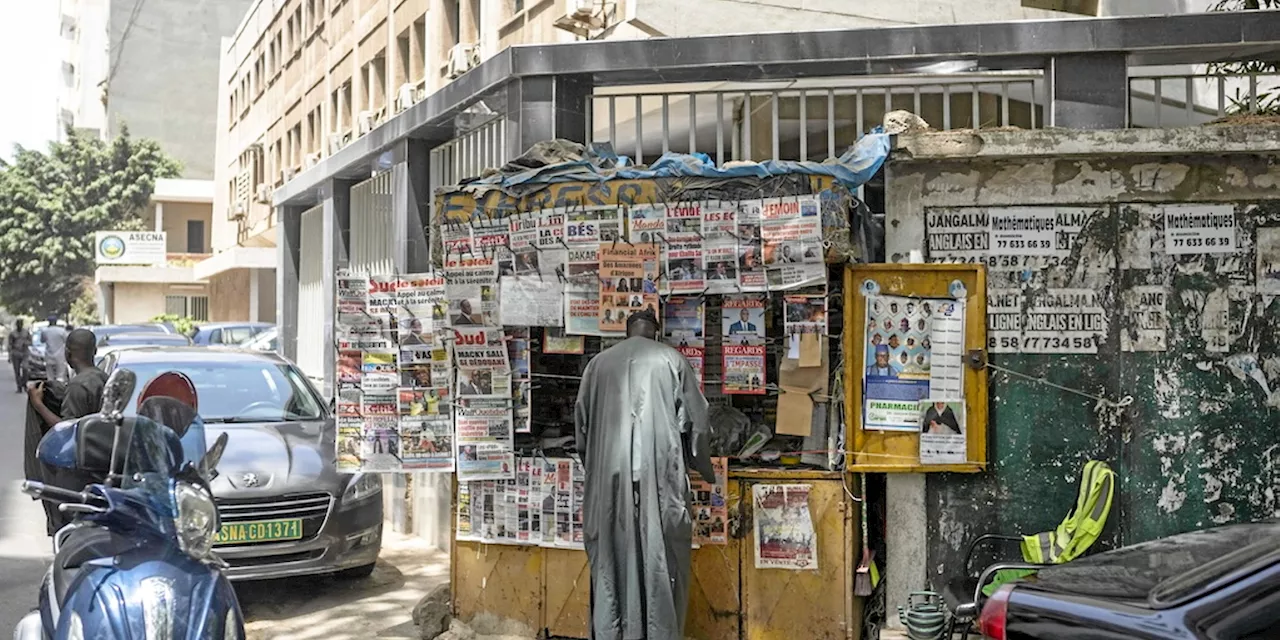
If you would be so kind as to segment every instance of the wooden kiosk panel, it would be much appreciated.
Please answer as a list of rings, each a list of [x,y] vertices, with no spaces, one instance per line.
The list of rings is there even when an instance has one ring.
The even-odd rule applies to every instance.
[[[952,282],[958,280],[965,285],[965,355],[977,352],[985,366],[987,314],[985,266],[972,264],[871,264],[852,266],[845,271],[845,352],[849,365],[846,371],[846,424],[850,426],[851,451],[847,454],[847,467],[852,472],[979,472],[987,466],[988,375],[985,367],[975,368],[966,365],[964,379],[967,462],[962,464],[921,464],[919,458],[919,432],[863,430],[863,373],[867,365],[865,359],[867,298],[863,293],[863,282],[873,279],[879,286],[881,295],[924,298],[951,298],[949,291]]]
[[[743,595],[744,640],[834,640],[860,637],[860,616],[854,613],[853,574],[859,559],[854,557],[859,546],[857,522],[853,515],[856,506],[848,500],[845,486],[840,480],[810,481],[788,479],[743,481],[744,501],[751,505],[751,485],[761,483],[805,484],[809,486],[809,507],[818,545],[818,571],[794,571],[783,569],[755,569],[755,530],[748,517],[748,534],[742,541],[741,563]]]
[[[546,627],[551,637],[586,638],[589,634],[590,588],[590,571],[585,550],[545,548],[543,552],[545,560],[545,605]]]
[[[542,617],[543,607],[542,581],[544,550],[538,547],[498,545],[488,545],[476,542],[454,541],[452,562],[453,570],[452,593],[456,616],[463,620],[471,620],[478,614],[489,613],[520,622],[535,630],[543,629]]]
[[[691,580],[685,629],[685,637],[694,640],[718,640],[724,638],[736,639],[740,637],[742,612],[741,581],[741,568],[742,540],[729,536],[727,545],[705,545],[691,552]],[[731,523],[742,508],[742,482],[731,476],[726,486],[728,514]]]

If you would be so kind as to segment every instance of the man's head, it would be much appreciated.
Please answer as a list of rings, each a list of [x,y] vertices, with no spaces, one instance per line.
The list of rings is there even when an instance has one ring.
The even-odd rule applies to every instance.
[[[940,413],[946,407],[946,403],[944,402],[935,402],[934,405],[935,410],[939,411]]]
[[[875,354],[875,358],[876,366],[880,368],[888,367],[889,357],[889,349],[885,346],[881,345],[876,347]]]
[[[65,351],[68,364],[77,371],[82,368],[94,366],[94,357],[96,353],[96,339],[93,333],[86,329],[81,328],[74,330],[68,334],[65,344]]]
[[[650,339],[656,339],[658,328],[658,321],[654,312],[647,309],[634,313],[628,317],[626,325],[626,332],[628,337],[644,337]]]
[[[431,383],[431,374],[428,368],[423,367],[414,370],[413,375],[418,384],[424,386],[429,386]]]
[[[469,316],[472,314],[472,306],[469,300],[465,299],[459,302],[459,311],[463,314]]]
[[[15,330],[20,331],[24,328],[24,320],[21,319],[17,319],[15,323]]]
[[[50,326],[53,326],[57,324],[58,318],[58,314],[51,314],[47,317],[47,321]]]
[[[422,333],[422,324],[420,319],[414,318],[409,322],[409,328],[412,333]]]
[[[748,309],[744,308],[740,311],[739,318],[744,323],[748,322],[750,318],[750,313]]]
[[[785,257],[790,257],[792,254],[792,247],[789,245],[784,245],[782,248],[782,255]]]

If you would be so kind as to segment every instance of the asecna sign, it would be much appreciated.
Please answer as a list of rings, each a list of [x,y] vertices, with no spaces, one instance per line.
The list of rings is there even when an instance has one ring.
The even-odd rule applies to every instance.
[[[162,265],[166,263],[166,234],[162,232],[138,231],[100,231],[95,233],[95,260],[98,265]]]

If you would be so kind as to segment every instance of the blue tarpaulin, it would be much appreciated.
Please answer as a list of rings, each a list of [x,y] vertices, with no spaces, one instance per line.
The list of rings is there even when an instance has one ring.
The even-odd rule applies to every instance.
[[[569,182],[594,182],[618,179],[640,179],[686,177],[727,178],[760,177],[800,174],[830,176],[850,190],[854,190],[869,181],[881,167],[890,150],[889,136],[878,126],[839,157],[822,162],[802,161],[735,162],[718,168],[708,155],[700,153],[686,154],[666,153],[648,167],[632,165],[626,156],[615,156],[608,150],[591,154],[586,158],[548,164],[531,168],[523,168],[519,161],[508,164],[504,171],[466,182],[459,186],[462,190],[476,192],[497,189],[507,192],[527,192],[552,183]]]

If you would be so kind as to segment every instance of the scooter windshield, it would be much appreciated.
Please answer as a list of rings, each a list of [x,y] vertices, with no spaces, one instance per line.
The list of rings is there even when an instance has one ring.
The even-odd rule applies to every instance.
[[[186,457],[183,442],[172,429],[144,416],[126,418],[122,428],[121,441],[125,450],[122,456],[117,454],[116,459],[123,460],[123,479],[121,487],[125,489],[141,488],[154,495],[167,495],[170,479],[177,474]]]

